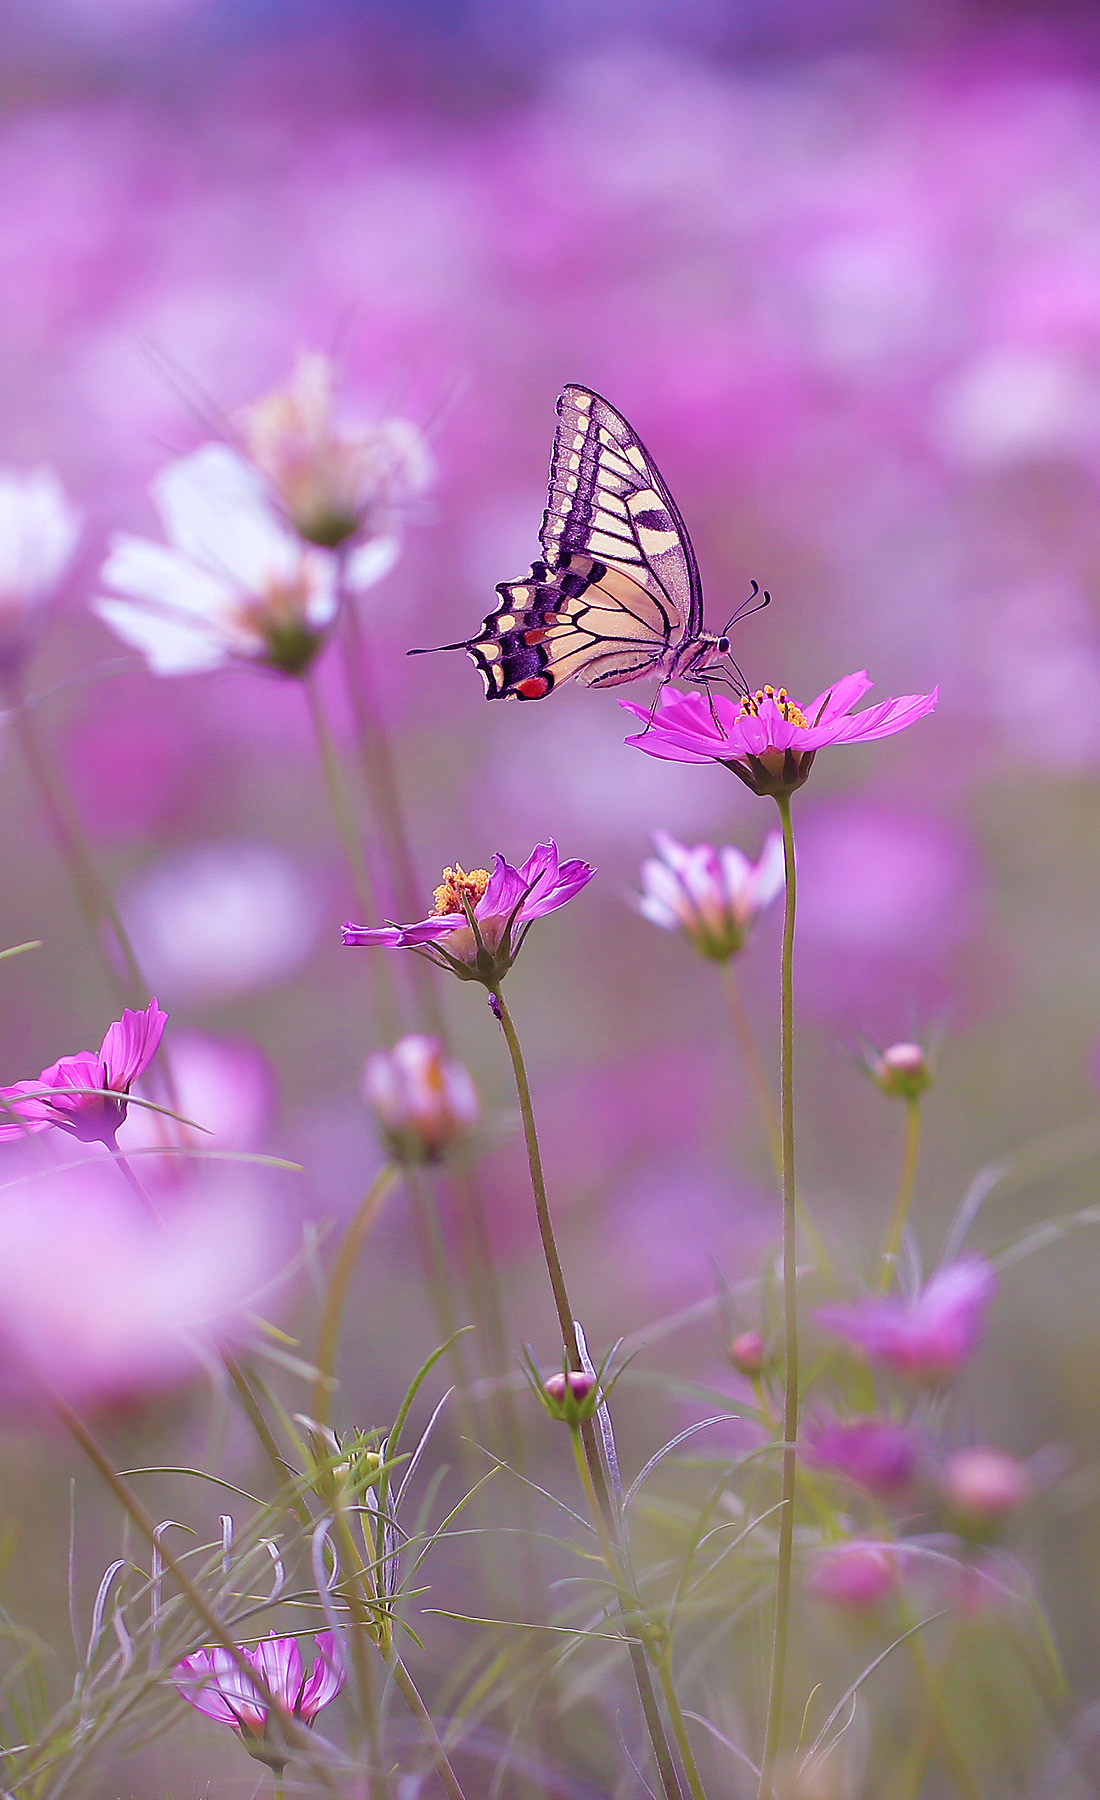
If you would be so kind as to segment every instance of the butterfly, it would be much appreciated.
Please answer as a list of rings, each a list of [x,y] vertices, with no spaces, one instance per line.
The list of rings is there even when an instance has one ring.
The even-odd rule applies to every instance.
[[[720,635],[704,632],[702,587],[695,553],[685,524],[654,461],[628,422],[600,395],[581,385],[569,384],[559,398],[547,504],[540,533],[542,555],[524,579],[497,584],[501,605],[486,617],[479,635],[438,649],[464,649],[481,671],[488,699],[539,700],[570,679],[590,687],[610,686],[648,677],[701,683],[725,681],[743,693],[746,684],[730,654],[729,629],[747,612],[770,602],[754,581],[751,594]]]

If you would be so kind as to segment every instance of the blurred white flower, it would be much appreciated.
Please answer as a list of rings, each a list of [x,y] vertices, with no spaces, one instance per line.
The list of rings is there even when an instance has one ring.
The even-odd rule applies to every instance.
[[[477,1125],[480,1115],[478,1095],[466,1067],[444,1055],[439,1040],[413,1033],[399,1040],[391,1051],[375,1051],[366,1061],[363,1078],[363,1093],[378,1122],[391,1155],[405,1162],[435,1162]]]
[[[120,906],[142,969],[164,998],[177,1002],[215,999],[259,989],[290,978],[310,955],[316,942],[321,920],[320,896],[303,871],[277,850],[257,844],[227,843],[185,851],[164,859],[130,888]]]
[[[243,1151],[258,1150],[264,1143],[275,1107],[276,1089],[273,1069],[258,1045],[247,1039],[228,1039],[185,1028],[172,1034],[170,1050],[162,1050],[161,1060],[169,1065],[176,1110],[203,1128],[202,1133],[185,1133],[188,1142],[198,1148]],[[131,1107],[117,1137],[119,1146],[125,1153],[164,1146],[164,1119],[144,1107]],[[163,1084],[151,1093],[148,1083],[137,1083],[135,1095],[163,1104],[165,1097]],[[173,1139],[178,1127],[170,1126]]]
[[[741,950],[757,916],[774,900],[784,885],[784,854],[781,834],[770,832],[758,863],[754,864],[735,846],[714,847],[705,843],[688,848],[660,829],[651,835],[657,856],[644,861],[641,871],[642,892],[636,904],[644,917],[665,929],[680,929],[701,955],[724,962]]]
[[[176,675],[213,670],[232,658],[257,663],[291,675],[303,673],[319,649],[338,607],[334,558],[322,550],[304,547],[273,510],[260,475],[247,461],[222,444],[210,444],[166,467],[151,488],[171,547],[126,534],[118,535],[101,572],[104,583],[123,597],[99,596],[91,609],[125,641],[143,652],[154,674]]]
[[[334,363],[322,353],[301,353],[288,387],[273,392],[244,412],[241,430],[248,455],[270,484],[294,529],[308,542],[331,548],[355,543],[347,559],[346,577],[353,590],[369,587],[389,570],[399,554],[399,541],[394,531],[396,510],[427,487],[434,469],[423,434],[410,421],[392,417],[367,426],[351,427],[337,422]]]
[[[80,532],[80,515],[69,501],[56,474],[48,467],[26,470],[0,466],[0,674],[11,679],[31,647],[34,618],[50,596],[72,554]]]

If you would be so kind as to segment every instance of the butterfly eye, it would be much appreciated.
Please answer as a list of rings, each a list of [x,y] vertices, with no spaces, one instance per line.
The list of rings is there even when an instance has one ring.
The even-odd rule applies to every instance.
[[[730,639],[726,636],[720,636],[717,641],[715,647],[718,653],[728,653],[730,649]]]

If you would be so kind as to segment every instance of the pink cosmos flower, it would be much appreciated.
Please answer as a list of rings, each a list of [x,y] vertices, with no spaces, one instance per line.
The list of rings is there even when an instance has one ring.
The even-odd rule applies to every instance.
[[[758,863],[753,864],[736,846],[717,848],[705,843],[688,848],[664,831],[654,831],[652,839],[657,855],[641,865],[642,892],[637,904],[643,916],[666,929],[680,929],[701,955],[723,962],[741,950],[756,918],[783,888],[784,858],[781,834],[769,833]]]
[[[807,1460],[820,1467],[835,1470],[871,1493],[882,1496],[897,1494],[909,1486],[916,1467],[916,1447],[911,1433],[905,1425],[873,1416],[845,1421],[833,1419],[820,1421],[806,1432],[805,1441]]]
[[[154,997],[143,1013],[128,1009],[108,1029],[97,1053],[84,1052],[62,1058],[42,1071],[37,1080],[25,1080],[0,1089],[0,1142],[54,1126],[65,1130],[84,1142],[99,1141],[114,1150],[117,1130],[127,1115],[127,1100],[132,1084],[148,1067],[158,1047],[167,1018]],[[83,1090],[110,1090],[95,1093]]]
[[[401,1161],[434,1162],[475,1127],[481,1114],[477,1093],[466,1067],[443,1055],[443,1047],[437,1039],[412,1033],[400,1039],[391,1051],[375,1051],[366,1061],[363,1078],[363,1095],[375,1115],[391,1153]]]
[[[897,1553],[890,1544],[866,1540],[853,1540],[847,1543],[827,1547],[818,1554],[808,1576],[808,1587],[820,1598],[842,1607],[855,1611],[876,1606],[897,1586],[899,1577]]]
[[[280,1773],[286,1762],[278,1739],[269,1736],[269,1705],[226,1648],[218,1646],[198,1651],[175,1665],[171,1676],[181,1696],[205,1716],[238,1730],[250,1754]],[[296,1638],[271,1635],[251,1649],[242,1647],[240,1654],[264,1683],[281,1714],[308,1724],[340,1693],[347,1679],[343,1659],[333,1631],[315,1634],[318,1657],[307,1678]]]
[[[580,860],[561,861],[554,841],[538,845],[518,869],[497,854],[491,874],[485,870],[464,871],[460,865],[444,869],[442,883],[435,890],[433,910],[426,919],[409,925],[369,928],[349,923],[343,926],[343,942],[349,946],[383,946],[433,950],[437,961],[464,979],[494,983],[506,973],[521,948],[531,922],[562,907],[591,880],[596,870]],[[522,928],[514,942],[512,934],[517,926]]]
[[[819,1310],[814,1316],[825,1329],[845,1337],[860,1347],[871,1361],[881,1363],[898,1373],[934,1384],[951,1379],[965,1364],[978,1344],[986,1308],[996,1289],[997,1279],[992,1267],[981,1257],[971,1255],[939,1270],[912,1303],[895,1296],[874,1296],[851,1308],[831,1307]]]
[[[736,701],[720,694],[665,692],[646,730],[626,741],[656,758],[699,764],[720,761],[758,794],[782,795],[804,784],[818,750],[829,745],[870,741],[896,733],[932,711],[937,704],[938,688],[927,695],[911,695],[880,702],[855,715],[851,709],[873,687],[864,670],[843,678],[802,708],[784,690],[765,687]],[[648,707],[622,700],[624,708],[647,722],[651,718]]]

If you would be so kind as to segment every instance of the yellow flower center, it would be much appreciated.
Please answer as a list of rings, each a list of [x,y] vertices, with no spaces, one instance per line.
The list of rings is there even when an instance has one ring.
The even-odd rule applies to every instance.
[[[752,694],[746,694],[741,698],[740,709],[742,715],[757,716],[765,701],[772,701],[784,719],[797,727],[808,728],[808,722],[802,711],[789,697],[785,688],[776,689],[768,685]]]
[[[485,870],[464,871],[457,863],[454,867],[446,867],[443,872],[443,882],[434,890],[434,903],[429,916],[437,917],[466,912],[467,900],[471,907],[475,906],[485,894],[489,881],[489,873]]]

